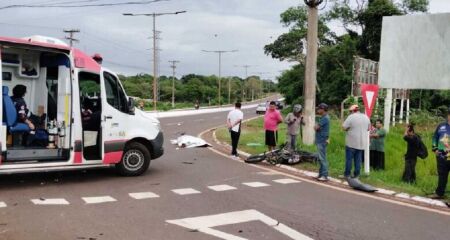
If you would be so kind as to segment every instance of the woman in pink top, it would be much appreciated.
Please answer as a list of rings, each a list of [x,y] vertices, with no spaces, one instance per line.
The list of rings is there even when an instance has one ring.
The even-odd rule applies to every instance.
[[[269,151],[273,151],[277,144],[277,140],[278,136],[277,131],[278,124],[279,124],[283,121],[282,117],[280,113],[276,108],[276,104],[274,101],[270,102],[269,108],[266,112],[264,119],[265,139],[265,143],[268,147]]]

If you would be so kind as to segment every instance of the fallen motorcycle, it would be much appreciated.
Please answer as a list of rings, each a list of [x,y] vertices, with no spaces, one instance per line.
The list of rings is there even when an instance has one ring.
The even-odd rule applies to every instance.
[[[265,160],[267,162],[273,165],[284,164],[288,165],[292,165],[304,162],[316,163],[317,159],[316,155],[312,153],[304,151],[293,151],[289,150],[286,146],[282,145],[277,149],[269,152],[265,152],[261,154],[253,155],[249,156],[245,161],[247,163],[252,163],[252,164],[261,162]]]

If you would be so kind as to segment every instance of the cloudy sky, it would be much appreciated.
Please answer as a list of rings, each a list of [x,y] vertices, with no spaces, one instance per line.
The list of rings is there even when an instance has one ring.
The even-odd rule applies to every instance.
[[[90,54],[102,53],[106,66],[114,71],[130,75],[152,70],[152,40],[147,38],[152,37],[152,17],[125,17],[121,13],[142,13],[188,11],[184,14],[164,16],[157,18],[157,30],[161,31],[160,50],[160,74],[166,75],[171,74],[168,60],[179,60],[177,76],[190,73],[210,75],[218,73],[218,54],[201,52],[204,50],[239,50],[238,52],[224,54],[222,60],[222,76],[236,75],[243,77],[246,71],[238,65],[252,65],[247,73],[268,72],[262,76],[273,78],[281,73],[280,71],[289,67],[289,63],[275,60],[264,54],[263,47],[279,35],[288,30],[279,23],[279,13],[304,1],[298,0],[171,0],[145,5],[85,8],[14,8],[0,10],[0,35],[5,36],[21,37],[35,35],[44,35],[59,38],[64,38],[63,28],[76,28],[82,31],[75,36],[81,40],[76,46]],[[86,4],[99,3],[113,3],[139,0],[0,0],[0,7],[15,4],[36,4],[70,2],[82,2]],[[430,0],[430,12],[450,12],[450,0]]]

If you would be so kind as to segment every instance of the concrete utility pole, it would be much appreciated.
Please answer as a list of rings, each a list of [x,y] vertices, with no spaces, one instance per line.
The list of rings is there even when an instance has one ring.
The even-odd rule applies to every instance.
[[[75,33],[79,33],[81,31],[78,29],[63,29],[64,33],[68,33],[69,35],[70,36],[66,36],[65,39],[69,40],[69,44],[72,48],[73,47],[73,43],[75,42],[79,42],[79,39],[77,39],[74,37]]]
[[[186,11],[176,11],[178,12],[162,13],[157,13],[139,14],[127,13],[123,13],[124,16],[151,16],[153,19],[153,71],[153,101],[154,111],[158,110],[157,109],[157,95],[158,90],[157,81],[158,81],[157,70],[158,63],[157,62],[157,49],[156,42],[157,38],[156,23],[156,17],[162,16],[165,15],[175,15],[183,13],[186,13]]]
[[[175,71],[177,66],[175,65],[180,62],[176,60],[173,60],[168,62],[172,63],[171,64],[170,68],[171,67],[173,71],[172,82],[172,108],[176,107],[175,106]]]
[[[264,94],[263,84],[263,80],[262,75],[266,74],[270,74],[270,72],[256,72],[252,74],[258,74],[258,75],[260,78],[260,98],[262,98]]]
[[[211,51],[207,50],[202,50],[203,52],[212,53],[217,53],[219,58],[219,67],[218,84],[218,102],[219,108],[221,105],[221,60],[222,54],[227,53],[231,53],[239,51],[237,50],[215,50]]]
[[[303,140],[304,144],[311,145],[314,143],[315,133],[314,129],[315,121],[315,105],[316,91],[317,63],[318,41],[318,7],[324,0],[303,0],[308,7],[308,22],[307,45],[306,65],[305,76],[304,88],[305,106],[304,105],[305,113],[305,126],[303,134]]]
[[[250,65],[235,65],[235,67],[243,67],[245,70],[245,78],[243,82],[244,82],[244,84],[242,84],[241,95],[242,101],[244,101],[245,94],[244,87],[246,79],[247,81],[248,75],[248,68],[253,67]]]

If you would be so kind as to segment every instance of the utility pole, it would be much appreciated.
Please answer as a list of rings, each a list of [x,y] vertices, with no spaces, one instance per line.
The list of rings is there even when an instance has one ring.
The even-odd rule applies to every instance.
[[[127,13],[123,13],[124,16],[151,16],[153,19],[153,60],[154,58],[153,65],[153,103],[155,113],[157,110],[157,90],[158,92],[157,83],[158,79],[157,72],[157,65],[158,67],[157,58],[157,49],[156,42],[157,38],[156,23],[156,17],[157,17],[165,15],[175,15],[183,13],[186,13],[186,11],[176,11],[178,12],[162,13],[157,13],[139,14]]]
[[[207,50],[202,50],[203,52],[212,53],[217,53],[219,58],[219,67],[218,84],[218,102],[219,108],[221,105],[221,60],[222,54],[227,53],[231,53],[239,51],[237,50],[215,50],[211,51]]]
[[[171,64],[170,68],[171,67],[173,71],[172,82],[172,108],[176,107],[175,106],[175,71],[177,66],[175,65],[180,62],[176,60],[173,60],[168,62],[172,63]]]
[[[305,126],[303,134],[303,140],[304,144],[311,145],[314,143],[315,133],[314,129],[315,121],[315,108],[316,88],[317,66],[318,38],[318,7],[324,0],[303,0],[308,7],[308,21],[307,44],[306,66],[305,75],[304,89],[305,103]]]
[[[69,44],[72,48],[73,47],[73,43],[75,42],[79,42],[79,39],[76,39],[74,35],[76,34],[74,33],[78,33],[81,31],[78,29],[64,29],[63,31],[64,33],[68,33],[69,35],[70,36],[66,36],[65,39],[69,40]]]
[[[253,74],[257,74],[260,78],[260,97],[261,99],[264,93],[263,88],[263,80],[262,75],[271,73],[269,72],[256,72]]]
[[[242,85],[241,94],[242,101],[246,101],[244,99],[245,95],[244,97],[245,93],[245,91],[244,87],[246,79],[247,81],[248,75],[248,68],[253,67],[250,65],[235,65],[235,67],[243,67],[245,70],[245,78],[243,82],[244,82]]]

